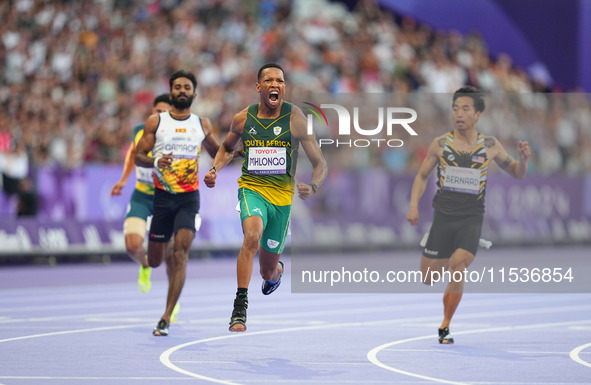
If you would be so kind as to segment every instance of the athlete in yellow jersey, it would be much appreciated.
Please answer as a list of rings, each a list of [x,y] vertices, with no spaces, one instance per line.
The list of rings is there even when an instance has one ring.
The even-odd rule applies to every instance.
[[[130,175],[135,168],[136,172],[136,184],[127,208],[124,224],[124,232],[126,249],[129,256],[141,264],[138,279],[138,288],[142,293],[149,292],[151,285],[150,277],[151,269],[148,264],[143,244],[146,233],[148,217],[152,216],[153,210],[154,183],[152,175],[152,168],[135,167],[134,161],[136,146],[143,134],[144,123],[135,126],[132,133],[132,142],[127,152],[121,177],[119,181],[112,187],[111,197],[121,195],[122,190],[125,186]],[[162,94],[155,98],[151,112],[152,116],[170,110],[172,105],[168,94]]]
[[[229,331],[242,332],[246,330],[246,311],[248,304],[247,290],[252,272],[254,255],[259,251],[260,272],[263,279],[262,292],[266,295],[271,293],[279,286],[283,272],[283,263],[279,261],[284,245],[290,218],[297,150],[301,146],[312,164],[313,170],[310,183],[297,183],[298,196],[303,200],[313,195],[327,176],[327,165],[320,148],[313,135],[308,135],[306,118],[299,108],[283,100],[285,89],[284,71],[278,64],[270,63],[259,68],[256,89],[259,94],[259,102],[248,107],[234,116],[229,133],[217,153],[211,170],[205,175],[204,182],[209,188],[214,187],[217,174],[233,157],[233,150],[242,138],[244,153],[244,159],[238,194],[244,239],[237,261],[237,291]]]
[[[531,154],[528,142],[518,142],[519,162],[512,158],[494,137],[487,137],[476,131],[476,124],[485,107],[482,91],[468,86],[459,89],[453,94],[452,116],[455,129],[435,139],[431,144],[413,183],[407,219],[414,227],[419,221],[418,203],[424,192],[428,178],[433,169],[438,165],[437,192],[433,200],[434,218],[427,242],[423,250],[420,266],[424,284],[430,284],[434,273],[447,269],[455,279],[448,283],[443,299],[444,307],[444,318],[438,331],[440,344],[449,344],[454,342],[449,331],[449,325],[462,296],[465,270],[474,259],[478,247],[484,212],[484,199],[490,160],[494,160],[501,168],[517,179],[525,178],[528,167],[528,159]]]

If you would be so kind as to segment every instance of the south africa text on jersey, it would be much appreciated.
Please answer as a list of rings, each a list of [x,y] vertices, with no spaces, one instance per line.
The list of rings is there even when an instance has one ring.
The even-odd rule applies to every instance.
[[[291,141],[273,140],[246,140],[243,144],[247,147],[291,147]]]

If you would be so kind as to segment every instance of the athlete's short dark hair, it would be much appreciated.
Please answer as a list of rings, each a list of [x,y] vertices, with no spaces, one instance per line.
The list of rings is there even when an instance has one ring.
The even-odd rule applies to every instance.
[[[268,68],[276,68],[282,71],[282,72],[285,77],[285,72],[284,70],[279,64],[275,63],[268,63],[264,65],[258,70],[257,79],[259,82],[262,74],[262,71]]]
[[[172,105],[169,94],[161,94],[154,99],[153,106],[155,107],[157,104],[162,102]]]
[[[466,86],[459,89],[454,93],[452,105],[456,100],[457,98],[462,97],[469,97],[473,99],[474,107],[477,112],[482,112],[485,110],[484,93],[483,91],[475,87],[471,86]]]
[[[177,78],[181,78],[183,77],[189,79],[192,83],[195,91],[197,87],[197,81],[195,77],[191,72],[184,70],[177,70],[171,77],[169,82],[171,91],[172,89],[173,83]]]

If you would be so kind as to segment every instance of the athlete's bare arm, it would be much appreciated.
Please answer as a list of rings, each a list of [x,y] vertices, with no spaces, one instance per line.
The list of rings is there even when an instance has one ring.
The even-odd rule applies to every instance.
[[[418,203],[424,193],[429,176],[436,166],[443,151],[444,145],[445,145],[446,135],[442,135],[434,140],[429,146],[426,157],[422,162],[413,183],[408,211],[406,219],[414,226],[418,225],[419,217]]]
[[[135,165],[134,160],[136,151],[136,147],[134,142],[132,142],[127,151],[124,163],[122,174],[120,179],[112,188],[111,193],[111,197],[118,195],[121,195],[122,191],[126,184],[127,180],[131,174]]]
[[[136,147],[135,163],[137,166],[148,167],[168,168],[172,163],[172,153],[163,155],[162,157],[158,158],[158,165],[154,164],[156,159],[147,155],[153,149],[155,142],[155,135],[160,119],[159,115],[151,115],[147,120],[145,125],[143,134]]]
[[[229,132],[217,151],[214,160],[212,169],[205,175],[204,180],[207,187],[211,188],[215,186],[217,175],[218,172],[234,158],[234,149],[239,142],[244,129],[244,125],[246,121],[248,108],[246,108],[234,116]]]
[[[532,154],[527,141],[518,141],[518,152],[520,157],[519,161],[515,160],[512,156],[508,154],[500,142],[495,137],[486,137],[485,142],[486,150],[489,157],[494,159],[499,166],[513,177],[517,179],[523,179],[527,173],[528,167],[528,158]]]
[[[327,164],[320,147],[314,135],[307,134],[307,121],[305,116],[299,107],[293,105],[290,123],[292,137],[299,141],[313,167],[312,175],[310,184],[302,183],[297,183],[298,196],[302,199],[306,199],[315,193],[311,184],[313,183],[318,187],[325,181],[328,171]]]
[[[213,133],[213,128],[211,122],[208,118],[202,118],[201,121],[203,129],[205,134],[205,138],[203,144],[204,147],[208,153],[214,159],[216,155],[219,148],[219,144],[217,139]]]
[[[137,166],[148,167],[153,167],[154,159],[148,156],[148,153],[153,149],[155,142],[155,134],[159,121],[159,116],[155,115],[151,115],[147,120],[145,125],[143,134],[139,141],[136,147],[135,163]]]

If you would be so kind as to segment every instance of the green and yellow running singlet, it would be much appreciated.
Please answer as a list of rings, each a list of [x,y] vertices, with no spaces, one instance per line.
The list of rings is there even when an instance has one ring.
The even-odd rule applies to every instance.
[[[243,187],[257,192],[272,204],[279,206],[291,205],[293,193],[293,174],[295,170],[297,159],[297,145],[292,147],[292,137],[290,129],[290,123],[292,104],[284,101],[279,116],[274,119],[264,119],[257,117],[258,103],[252,105],[248,108],[247,117],[242,135],[244,150],[244,158],[242,166],[242,174],[238,181],[239,187]]]
[[[136,178],[136,183],[135,188],[140,191],[147,194],[152,195],[154,194],[154,188],[155,188],[152,174],[153,168],[147,168],[139,166],[135,166]],[[140,124],[135,126],[133,130],[133,140],[136,146],[141,138],[143,134],[145,124]],[[151,157],[151,152],[147,155]]]

